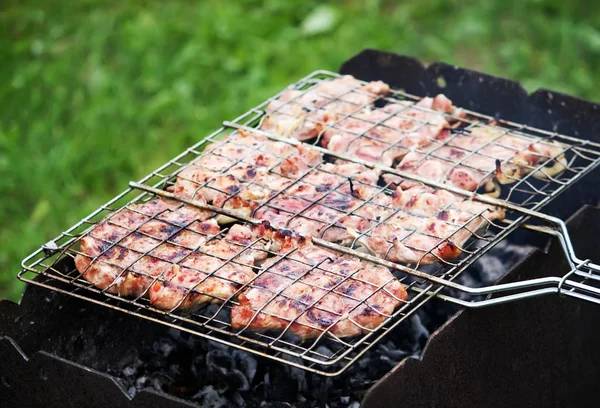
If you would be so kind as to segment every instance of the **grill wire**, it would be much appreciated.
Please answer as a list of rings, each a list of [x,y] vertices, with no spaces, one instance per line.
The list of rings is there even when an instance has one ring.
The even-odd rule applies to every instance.
[[[233,295],[219,299],[220,304],[204,304],[193,312],[178,309],[161,310],[153,306],[144,295],[149,289],[135,298],[125,298],[111,292],[112,285],[101,291],[83,278],[72,261],[79,253],[80,240],[103,219],[124,209],[136,211],[134,204],[146,203],[159,198],[178,200],[180,208],[185,205],[197,206],[248,224],[257,224],[261,220],[224,208],[219,208],[176,196],[164,191],[174,185],[177,176],[207,154],[203,149],[211,144],[212,151],[231,142],[226,136],[239,131],[249,131],[290,146],[297,146],[299,142],[265,131],[255,130],[264,120],[266,107],[282,95],[279,94],[232,121],[144,178],[25,259],[19,278],[25,281],[154,321],[288,364],[328,376],[338,375],[359,358],[386,334],[444,288],[444,283],[453,280],[496,244],[530,218],[527,214],[512,210],[502,222],[489,219],[486,210],[472,214],[472,218],[463,224],[455,226],[456,230],[448,238],[465,231],[472,237],[459,247],[461,254],[457,259],[442,259],[431,249],[423,253],[437,258],[436,264],[403,265],[356,251],[355,245],[374,228],[404,210],[384,207],[372,201],[379,194],[391,194],[394,188],[390,183],[380,182],[372,185],[323,168],[319,163],[259,205],[251,214],[261,209],[287,210],[276,206],[276,199],[303,183],[316,187],[309,179],[311,175],[324,174],[338,179],[339,183],[318,198],[306,201],[301,208],[310,209],[316,204],[340,215],[364,218],[358,211],[367,206],[375,206],[388,214],[380,219],[368,219],[372,227],[359,233],[344,247],[315,236],[313,244],[331,251],[352,256],[390,268],[410,294],[391,314],[385,314],[383,322],[375,328],[362,327],[363,334],[349,338],[341,338],[324,329],[316,339],[302,341],[288,333],[293,321],[280,333],[259,333],[246,329],[233,329],[229,317],[231,309],[239,304],[235,296],[252,285],[252,281],[242,286]],[[597,165],[600,159],[600,146],[587,141],[500,120],[466,110],[467,117],[445,114],[456,126],[447,140],[440,142],[438,148],[451,146],[454,138],[477,127],[503,130],[485,145],[458,161],[450,161],[446,176],[459,166],[470,167],[464,160],[476,154],[485,155],[480,150],[507,134],[532,142],[555,140],[563,147],[559,153],[536,166],[529,166],[526,176],[513,178],[513,183],[503,187],[499,203],[505,203],[507,209],[520,208],[536,211]],[[293,257],[295,249],[283,254],[265,248],[260,238],[245,245],[226,239],[228,228],[222,228],[218,234],[204,236],[208,243],[222,239],[239,249],[234,256],[222,259],[223,265],[232,264],[246,266],[239,255],[251,250],[264,252],[269,257],[285,260]],[[457,190],[451,186],[424,180],[391,168],[366,162],[342,153],[314,147],[325,154],[326,159],[337,159],[378,169],[384,174],[417,180],[471,197],[473,193]],[[333,73],[318,71],[287,88],[310,93],[320,83],[339,77]],[[379,97],[375,104],[395,103],[402,100],[417,102],[420,98],[395,90],[387,96]],[[243,160],[251,155],[264,153],[260,145],[247,148],[247,154],[239,158],[223,157],[223,161],[232,163],[221,173],[226,173],[235,166],[247,164]],[[371,105],[371,101],[364,105],[358,105],[349,113],[328,124],[327,128],[346,131],[341,125],[345,119],[361,119],[354,115]],[[201,183],[188,179],[197,189],[207,188],[228,196],[223,206],[240,191],[224,191],[215,186],[214,178]],[[534,176],[547,171],[547,163],[560,157],[567,159],[560,174],[539,178]],[[354,197],[345,190],[349,184],[350,192],[362,185],[378,192],[363,200]],[[358,200],[358,206],[344,208],[328,203],[328,198],[342,197]],[[373,124],[355,138],[369,138],[366,132],[384,124],[389,118],[403,114],[404,108]],[[285,177],[278,169],[288,156],[276,156],[276,161],[265,170],[269,173]],[[295,220],[311,221],[304,211],[291,212],[286,225]],[[322,223],[320,236],[339,227],[336,220]],[[107,242],[107,251],[132,234],[144,234],[138,228],[130,230],[119,242]],[[161,244],[178,245],[170,236],[164,239],[147,236]],[[435,156],[436,149],[424,152],[422,159],[445,160]],[[188,226],[169,222],[177,233],[183,230],[192,231]],[[308,270],[327,272],[318,265],[306,264]],[[421,128],[434,124],[411,117]],[[327,104],[343,101],[347,93],[332,98]],[[435,111],[411,104],[410,108],[430,113]],[[479,220],[485,227],[471,230],[472,223]],[[374,293],[386,291],[387,282],[375,288]],[[481,180],[492,178],[495,170],[488,170]],[[260,187],[252,181],[244,184],[245,189]],[[164,280],[160,275],[147,277],[154,282]],[[139,258],[150,255],[152,249],[138,254]],[[160,213],[147,218],[145,223],[156,220]],[[342,278],[341,284],[356,277],[350,275]],[[388,150],[402,147],[389,142]],[[187,247],[188,251],[202,252],[200,248]],[[283,115],[284,103],[275,113]],[[360,89],[350,89],[348,93],[362,93]],[[360,299],[355,309],[369,300]],[[272,292],[274,296],[286,296],[280,291]],[[320,308],[315,302],[307,307]],[[295,97],[285,103],[297,102]]]

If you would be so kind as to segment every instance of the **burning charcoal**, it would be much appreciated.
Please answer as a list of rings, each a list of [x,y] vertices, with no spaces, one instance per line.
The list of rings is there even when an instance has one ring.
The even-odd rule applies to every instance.
[[[153,386],[155,390],[162,391],[163,389],[163,383],[161,379],[157,378],[153,378],[152,383]]]
[[[269,402],[263,401],[260,405],[261,408],[294,408],[294,406],[286,402]]]
[[[122,367],[121,372],[125,377],[131,377],[136,375],[140,370],[144,363],[142,361],[138,356],[136,352],[132,351],[123,359],[121,361],[117,366]]]
[[[209,304],[203,312],[204,316],[211,316],[209,317],[215,316],[216,320],[223,321],[228,321],[229,319],[229,311],[225,308],[221,308],[221,305],[217,304]]]
[[[179,365],[180,364],[172,364],[168,366],[167,373],[169,377],[173,378],[177,378],[181,377],[181,369]]]
[[[388,370],[392,368],[396,365],[396,362],[390,359],[390,357],[386,355],[380,355],[379,358],[380,363],[381,363],[386,366],[386,370]]]
[[[269,399],[277,401],[284,401],[292,396],[296,396],[301,392],[307,388],[306,379],[306,373],[302,370],[293,367],[278,365],[274,365],[270,367],[270,371],[265,374],[264,382],[265,386],[265,396]]]
[[[383,353],[396,363],[397,363],[407,356],[408,356],[409,353],[399,349],[395,349],[393,344],[389,341],[388,344],[379,346],[379,350]]]
[[[204,408],[226,408],[230,406],[229,402],[215,390],[213,386],[209,385],[204,387],[197,393],[192,397],[195,400]]]
[[[240,371],[234,368],[227,376],[227,383],[231,389],[234,389],[238,391],[247,391],[251,388],[248,380],[244,374]]]
[[[367,368],[369,366],[370,362],[370,358],[368,356],[360,359],[359,360],[357,363],[359,367],[363,370]]]
[[[226,352],[221,350],[210,350],[206,355],[206,366],[209,372],[215,374],[219,374],[224,376],[235,367],[235,362],[232,356]]]
[[[137,378],[135,383],[135,387],[137,390],[141,390],[149,386],[150,384],[150,380],[149,378],[145,376],[140,376],[142,377]]]
[[[313,377],[313,381],[312,381],[310,389],[312,397],[317,400],[322,402],[326,402],[329,398],[330,393],[332,393],[332,387],[333,381],[331,377],[322,377],[324,378]]]
[[[128,366],[123,369],[123,374],[128,377],[134,376],[136,374],[137,370],[135,367],[131,366]]]
[[[244,407],[246,406],[246,402],[242,396],[239,392],[235,392],[230,398],[231,401],[238,407]]]
[[[175,344],[181,345],[187,348],[192,349],[198,344],[198,339],[193,336],[186,335],[179,330],[171,328],[169,328],[168,333],[169,333],[169,337],[173,340]]]
[[[165,358],[168,358],[169,356],[173,351],[174,347],[173,343],[169,340],[165,338],[159,338],[158,340],[153,343],[153,351],[157,354]]]
[[[256,374],[257,368],[257,360],[248,353],[238,350],[233,350],[233,356],[236,362],[237,368],[241,370],[245,375],[249,383],[252,383]]]
[[[191,371],[194,376],[202,381],[206,375],[206,369],[205,356],[201,354],[194,357],[191,364]]]
[[[229,392],[236,391],[247,391],[250,387],[248,382],[246,378],[243,373],[236,369],[234,369],[218,377],[213,379],[213,383],[214,383],[218,391],[222,394]]]
[[[331,357],[334,353],[328,348],[322,345],[318,347],[317,346],[316,352],[323,355],[327,357]]]

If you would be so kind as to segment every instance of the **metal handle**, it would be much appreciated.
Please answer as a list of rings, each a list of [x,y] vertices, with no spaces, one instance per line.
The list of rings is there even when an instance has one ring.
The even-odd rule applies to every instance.
[[[565,223],[558,218],[544,215],[544,220],[554,224],[557,228],[533,225],[526,225],[522,227],[535,231],[551,235],[557,238],[565,254],[571,270],[561,277],[550,277],[534,279],[511,283],[476,288],[472,288],[457,284],[452,285],[452,288],[471,295],[490,295],[510,291],[514,293],[487,299],[470,301],[438,293],[437,298],[470,308],[480,308],[535,297],[551,294],[572,297],[593,303],[600,304],[600,288],[582,282],[591,281],[600,283],[600,265],[593,263],[589,260],[581,260],[576,255]],[[577,276],[581,280],[574,280]]]

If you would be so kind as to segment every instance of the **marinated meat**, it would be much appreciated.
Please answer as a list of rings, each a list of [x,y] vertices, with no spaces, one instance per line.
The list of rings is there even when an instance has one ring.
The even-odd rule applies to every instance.
[[[265,224],[260,224],[249,227],[237,224],[232,226],[224,237],[211,240],[165,272],[163,277],[155,282],[150,289],[150,303],[161,309],[172,310],[177,308],[184,309],[193,309],[203,303],[219,303],[230,299],[245,284],[251,281],[255,275],[252,269],[255,261],[266,259],[272,230]]]
[[[98,288],[110,293],[136,297],[144,295],[152,281],[170,268],[172,263],[185,256],[201,245],[209,237],[219,232],[219,227],[214,219],[209,219],[213,214],[207,211],[164,200],[156,200],[141,204],[129,205],[108,216],[94,227],[81,241],[79,252],[75,258],[75,265],[85,279]]]
[[[441,261],[448,261],[460,255],[466,242],[472,235],[489,226],[493,221],[503,219],[505,215],[503,209],[490,206],[483,203],[467,200],[441,189],[434,189],[412,182],[400,184],[392,198],[389,207],[397,211],[384,218],[370,229],[358,229],[355,235],[358,241],[377,255],[393,261],[414,264],[429,264]]]
[[[389,86],[381,81],[376,81],[363,85],[357,80],[350,76],[344,76],[334,80],[322,82],[316,86],[305,91],[295,90],[285,90],[278,99],[271,102],[267,107],[267,115],[261,125],[261,130],[270,131],[282,136],[291,137],[304,141],[316,138],[323,130],[325,125],[336,122],[342,116],[371,105],[382,95],[389,93]]]
[[[270,111],[286,112],[285,123],[310,124],[311,133],[292,131],[285,131],[280,134],[305,140],[317,137],[320,144],[329,150],[354,156],[362,160],[381,163],[385,166],[398,168],[409,173],[471,191],[483,186],[493,194],[499,194],[499,184],[513,183],[532,172],[535,178],[547,179],[555,176],[567,168],[567,163],[564,158],[564,146],[552,141],[536,140],[492,125],[471,127],[456,135],[452,128],[467,115],[461,110],[456,108],[444,94],[423,98],[417,102],[386,99],[382,107],[376,107],[372,104],[378,97],[389,92],[389,87],[379,83],[362,84],[353,78],[346,76],[334,80],[321,82],[313,89],[306,91],[288,90],[270,105]],[[277,132],[278,116],[270,115],[270,128]],[[307,119],[316,113],[327,118],[315,117],[313,122]],[[439,148],[440,141],[445,143],[444,148]]]
[[[469,154],[466,151],[447,147],[440,147],[428,155],[424,153],[412,152],[408,153],[398,165],[398,169],[410,174],[414,174],[433,181],[440,182],[447,182],[455,186],[466,190],[473,191],[486,183],[491,177],[491,173],[495,167],[495,164],[485,162],[484,166],[488,164],[492,164],[493,167],[486,172],[466,165],[468,161],[463,159]],[[464,163],[465,165],[457,164],[458,163]]]
[[[395,308],[408,298],[406,290],[387,268],[361,261],[355,257],[336,254],[313,245],[309,240],[288,236],[286,244],[280,250],[287,254],[287,259],[274,258],[265,263],[260,274],[239,297],[239,305],[233,307],[231,314],[232,327],[241,330],[247,329],[255,331],[286,330],[304,339],[328,334],[339,338],[359,335],[374,329],[391,316]]]

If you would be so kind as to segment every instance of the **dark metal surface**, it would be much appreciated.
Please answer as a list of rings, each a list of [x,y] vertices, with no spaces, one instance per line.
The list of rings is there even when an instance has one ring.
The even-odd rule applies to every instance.
[[[152,391],[143,391],[137,394],[134,399],[130,399],[125,392],[111,376],[90,369],[42,352],[37,353],[27,359],[19,351],[10,338],[0,338],[0,358],[2,362],[0,372],[0,399],[2,408],[21,407],[96,407],[100,408],[126,406],[131,407],[163,407],[170,408],[193,407],[194,405],[170,396],[161,395]]]
[[[145,342],[150,344],[163,333],[155,324],[74,298],[51,292],[35,286],[28,286],[19,305],[8,301],[0,301],[0,395],[1,407],[116,407],[120,406],[137,407],[187,407],[196,405],[169,395],[150,391],[141,391],[131,400],[121,382],[107,373],[111,365],[128,355],[131,350]]]
[[[513,406],[592,406],[600,397],[597,381],[600,376],[600,329],[597,323],[600,318],[600,309],[595,305],[566,298],[542,297],[483,309],[461,311],[431,336],[420,360],[406,358],[368,392],[363,403],[365,408],[378,408],[404,406],[418,407]],[[501,279],[501,283],[544,276],[565,267],[558,244],[554,243],[545,253],[540,251],[527,258]],[[600,223],[600,212],[599,208],[585,207],[569,221],[574,241],[586,256],[591,256],[595,249],[597,227]]]

